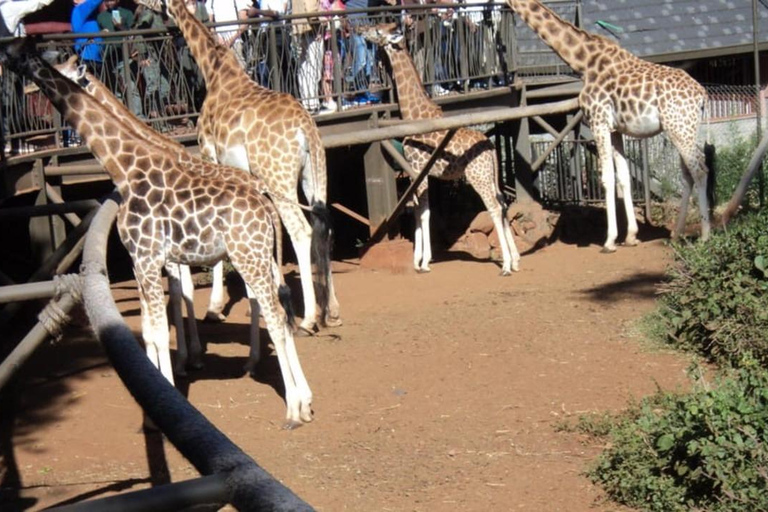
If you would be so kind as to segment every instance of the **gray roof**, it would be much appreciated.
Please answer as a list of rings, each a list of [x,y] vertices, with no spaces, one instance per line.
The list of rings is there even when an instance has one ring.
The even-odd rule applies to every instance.
[[[747,52],[752,50],[752,0],[582,0],[582,27],[588,31],[609,37],[636,55],[645,57],[664,56],[663,60],[674,60],[676,54],[680,54],[682,58],[696,58],[696,52],[711,52],[721,48],[723,53]],[[519,49],[523,52],[537,52],[547,48],[519,17],[515,17]],[[758,41],[768,45],[768,0],[758,0]],[[576,18],[576,2],[561,1],[549,2],[545,0],[546,4],[568,21],[574,22]],[[531,55],[521,55],[521,65],[555,65],[558,61],[557,57],[538,53]],[[597,21],[606,22],[609,26],[605,28],[599,25]],[[619,27],[612,31],[610,26]]]
[[[584,0],[582,4],[583,26],[586,30],[614,38],[624,47],[639,56],[646,56],[684,52],[691,52],[753,44],[753,32],[752,21],[753,13],[751,0]],[[758,41],[768,43],[768,0],[758,0]],[[604,21],[624,30],[612,32],[599,26],[596,21]]]

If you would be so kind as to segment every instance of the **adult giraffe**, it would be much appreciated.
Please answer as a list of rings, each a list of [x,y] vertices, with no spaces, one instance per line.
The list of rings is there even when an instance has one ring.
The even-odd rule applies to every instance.
[[[617,226],[615,203],[617,180],[628,223],[625,245],[636,245],[638,229],[631,197],[629,170],[624,152],[623,135],[645,138],[665,131],[680,154],[683,179],[682,200],[673,236],[683,233],[692,186],[696,186],[701,217],[701,239],[707,239],[710,231],[710,213],[706,190],[708,172],[703,153],[697,143],[698,130],[707,96],[705,89],[683,70],[653,63],[640,59],[607,38],[587,32],[564,20],[537,0],[507,0],[508,5],[582,78],[584,85],[579,95],[580,105],[597,144],[599,168],[604,189],[608,222],[608,234],[602,252],[614,252],[616,248]]]
[[[167,0],[168,10],[184,36],[206,82],[206,95],[198,120],[198,139],[203,156],[217,162],[236,167],[260,176],[267,185],[293,244],[298,259],[304,302],[304,317],[300,326],[305,333],[313,332],[318,322],[331,326],[342,325],[330,268],[331,232],[327,207],[327,181],[325,153],[317,127],[310,115],[293,96],[262,87],[251,80],[229,49],[219,45],[210,30],[190,13],[182,0]],[[221,268],[215,273],[209,318],[220,315],[223,304],[223,291],[221,287]],[[312,207],[313,223],[312,229],[298,205],[297,187],[299,183]],[[317,301],[312,278],[310,252],[314,252],[319,277]]]
[[[268,199],[262,195],[260,181],[236,169],[228,169],[199,159],[184,161],[180,154],[169,153],[165,144],[152,142],[138,135],[76,84],[62,75],[40,57],[24,39],[2,46],[0,62],[34,81],[67,121],[79,134],[114,182],[123,200],[118,213],[117,227],[122,241],[131,256],[138,285],[142,312],[142,332],[148,356],[170,383],[174,382],[169,349],[169,334],[162,283],[162,268],[169,263],[191,265],[212,264],[228,256],[251,290],[259,304],[279,361],[286,394],[286,427],[291,428],[312,420],[312,394],[298,359],[292,332],[289,290],[282,282],[282,272],[272,252],[281,253],[278,216]]]

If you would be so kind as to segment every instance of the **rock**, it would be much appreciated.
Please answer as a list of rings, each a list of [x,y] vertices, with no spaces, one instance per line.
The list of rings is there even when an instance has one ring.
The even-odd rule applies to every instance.
[[[483,211],[478,214],[473,220],[470,224],[468,232],[472,233],[479,232],[487,235],[491,233],[494,228],[494,224],[489,213],[487,211]]]
[[[488,237],[484,234],[480,232],[476,232],[474,233],[469,233],[464,239],[464,250],[476,258],[481,259],[489,259],[491,247],[488,241]]]
[[[490,246],[492,249],[496,249],[500,247],[500,239],[497,231],[494,229],[488,236],[488,242]]]

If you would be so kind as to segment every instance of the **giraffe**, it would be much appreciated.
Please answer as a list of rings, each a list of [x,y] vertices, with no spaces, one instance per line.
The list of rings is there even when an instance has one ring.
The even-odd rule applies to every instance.
[[[166,266],[169,279],[169,294],[171,298],[171,309],[177,336],[177,356],[174,366],[174,373],[181,376],[186,375],[187,364],[196,370],[203,367],[201,356],[205,351],[205,344],[201,344],[195,318],[193,293],[194,287],[189,266],[169,263]],[[120,122],[131,129],[137,135],[150,142],[163,145],[169,154],[177,155],[180,161],[186,165],[210,167],[208,163],[190,154],[182,144],[154,130],[138,118],[101,82],[82,65],[78,65],[78,55],[72,55],[67,61],[53,66],[66,77],[79,84]],[[253,372],[258,359],[258,351],[260,346],[258,305],[248,288],[249,299],[254,306],[251,319],[251,355],[246,366],[246,371]],[[189,341],[186,337],[181,308],[182,300],[186,307],[189,333]],[[251,179],[260,192],[266,192],[266,186],[255,175]],[[230,168],[227,172],[231,173],[235,169]]]
[[[683,194],[673,237],[683,233],[692,186],[696,186],[701,217],[701,240],[707,240],[710,230],[710,216],[706,187],[708,173],[703,154],[697,143],[697,135],[707,95],[705,89],[684,71],[640,59],[607,38],[587,32],[564,20],[537,0],[507,0],[508,5],[582,78],[584,84],[578,99],[597,145],[599,168],[606,201],[608,233],[601,252],[616,251],[617,225],[615,206],[616,192],[622,197],[628,224],[625,245],[636,246],[638,229],[631,196],[629,171],[624,150],[623,135],[645,138],[665,131],[680,154],[683,179]]]
[[[118,232],[133,261],[142,311],[142,332],[148,356],[169,382],[174,383],[169,350],[169,333],[161,278],[162,268],[169,263],[191,265],[212,264],[227,256],[252,290],[260,306],[280,364],[286,396],[286,428],[292,428],[312,420],[312,394],[299,362],[291,327],[290,295],[272,251],[281,254],[280,223],[275,210],[260,190],[260,183],[238,170],[219,167],[214,164],[168,153],[166,145],[143,138],[121,122],[79,86],[62,75],[40,57],[25,39],[2,46],[0,62],[16,72],[32,79],[80,136],[113,180],[123,200],[118,215]]]
[[[304,303],[304,315],[299,334],[311,334],[318,324],[337,327],[341,322],[330,266],[331,235],[330,216],[326,205],[327,193],[326,159],[319,132],[311,116],[293,96],[262,87],[251,80],[229,49],[218,44],[210,30],[190,13],[182,0],[167,0],[168,10],[184,36],[205,80],[206,95],[198,120],[198,139],[203,157],[257,174],[265,181],[293,244],[299,265]],[[215,272],[209,318],[219,317],[222,306],[221,278]],[[298,205],[297,188],[300,182],[306,198],[312,206],[313,227],[309,225]],[[311,252],[317,265],[318,290],[316,295],[312,279]]]
[[[445,180],[459,180],[463,175],[481,198],[492,219],[500,241],[503,259],[501,275],[506,276],[519,269],[519,256],[506,214],[507,206],[498,185],[499,177],[497,160],[493,144],[479,131],[461,128],[457,131],[430,172],[430,176]],[[359,32],[365,39],[379,46],[388,57],[401,115],[404,120],[439,118],[443,115],[441,108],[428,97],[414,63],[405,46],[405,40],[395,23],[360,28]],[[427,180],[418,187],[416,195],[414,253],[413,265],[417,272],[430,272],[429,264],[432,257],[429,226],[430,214]],[[403,145],[406,159],[416,169],[422,168],[429,159],[432,152],[440,143],[447,132],[439,131],[404,138]]]

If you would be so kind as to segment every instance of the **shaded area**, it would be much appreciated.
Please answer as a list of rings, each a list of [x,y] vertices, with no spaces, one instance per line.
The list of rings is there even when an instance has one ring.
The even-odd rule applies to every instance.
[[[607,283],[581,291],[580,293],[587,296],[593,301],[606,303],[629,299],[654,299],[658,294],[658,285],[666,280],[666,275],[662,272],[639,272],[631,276],[620,280]],[[596,257],[609,257],[612,255],[603,255],[601,254]]]

